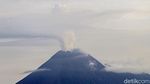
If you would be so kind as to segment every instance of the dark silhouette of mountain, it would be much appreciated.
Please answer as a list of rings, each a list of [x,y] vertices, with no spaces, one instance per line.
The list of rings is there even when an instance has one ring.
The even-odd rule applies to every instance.
[[[143,84],[148,84],[148,80],[150,80],[150,75],[146,74],[139,74],[125,73],[121,73],[109,72],[105,70],[105,66],[89,55],[84,53],[77,49],[70,51],[61,51],[57,52],[54,56],[45,63],[38,68],[37,71],[32,72],[32,73],[17,83],[15,84],[126,84],[134,84],[128,82],[135,82],[138,80],[147,80],[147,82]],[[149,82],[150,84],[150,81]]]

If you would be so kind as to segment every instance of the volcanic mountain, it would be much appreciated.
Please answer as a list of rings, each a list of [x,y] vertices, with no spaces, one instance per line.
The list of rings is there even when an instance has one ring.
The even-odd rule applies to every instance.
[[[109,72],[105,70],[105,66],[91,56],[80,51],[81,50],[75,49],[71,51],[59,51],[46,62],[37,69],[37,71],[33,72],[29,75],[17,83],[15,84],[122,84],[126,83],[129,84],[129,82],[133,82],[136,78],[136,80],[150,80],[150,75],[146,74],[139,74],[125,73],[121,73]],[[126,79],[134,79],[134,80],[130,81]],[[143,84],[148,84],[147,82]],[[150,81],[149,82],[150,84]]]

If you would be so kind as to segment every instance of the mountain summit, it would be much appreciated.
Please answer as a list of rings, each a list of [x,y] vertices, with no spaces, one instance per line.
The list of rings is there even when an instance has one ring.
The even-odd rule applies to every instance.
[[[60,74],[61,73],[64,71],[71,72],[80,71],[81,73],[81,70],[83,74],[84,73],[87,71],[90,71],[88,72],[93,71],[100,70],[104,69],[104,65],[103,65],[100,63],[95,59],[91,56],[80,51],[81,50],[75,49],[77,50],[67,51],[60,51],[56,53],[53,57],[41,66],[40,65],[39,69],[44,68],[51,69],[52,72],[53,70],[56,71],[58,70]]]
[[[119,73],[109,72],[105,71],[105,66],[89,55],[84,53],[77,49],[75,49],[71,51],[59,51],[46,62],[37,69],[37,71],[33,72],[29,75],[17,83],[15,84],[124,84],[124,80],[128,78],[146,79],[150,79],[150,76],[146,74],[139,74],[139,75],[128,73]]]

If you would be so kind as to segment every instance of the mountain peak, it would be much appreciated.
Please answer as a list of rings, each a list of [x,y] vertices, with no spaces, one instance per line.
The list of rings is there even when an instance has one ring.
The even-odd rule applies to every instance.
[[[53,55],[51,59],[56,58],[66,58],[73,57],[81,55],[87,56],[89,54],[87,54],[83,52],[79,49],[74,49],[66,51],[62,50],[58,51],[54,56]]]
[[[84,53],[78,49],[73,49],[75,50],[65,51],[61,50],[59,51],[54,55],[46,62],[38,68],[36,72],[33,72],[22,80],[15,84],[122,84],[125,79],[129,78],[146,79],[150,79],[150,76],[148,75],[142,74],[138,75],[127,73],[119,73],[109,72],[104,70],[105,66],[89,55]]]
[[[75,70],[79,69],[84,70],[89,69],[89,67],[95,67],[93,66],[97,67],[98,71],[99,70],[104,68],[104,65],[99,62],[91,56],[85,53],[78,49],[74,49],[70,51],[65,51],[61,50],[56,53],[56,54],[51,57],[51,59],[50,59],[39,68],[49,68],[47,67],[51,68],[53,66],[58,66],[56,67],[60,66],[64,68],[67,68],[69,70],[72,68],[76,68]],[[61,67],[60,69],[62,69]],[[51,65],[52,64],[54,65]]]

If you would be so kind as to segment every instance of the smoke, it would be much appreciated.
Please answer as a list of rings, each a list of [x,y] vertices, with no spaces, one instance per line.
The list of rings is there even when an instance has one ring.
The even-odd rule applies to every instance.
[[[56,40],[58,42],[61,49],[64,49],[64,41],[63,41],[63,38],[57,35],[17,35],[17,36],[16,35],[10,35],[10,36],[2,36],[0,37],[0,46],[10,46],[11,45],[11,46],[16,46],[17,45],[19,46],[21,44],[22,47],[22,43],[23,45],[28,45],[28,43],[26,43],[26,41],[32,41],[33,40],[33,42],[29,43],[29,44],[33,44],[33,45],[37,43],[40,43],[42,39],[43,41],[47,41],[47,39]],[[39,42],[38,40],[40,40]],[[33,42],[35,43],[33,44]]]
[[[63,39],[64,37],[64,49],[62,49],[66,51],[71,50],[75,48],[75,40],[76,42],[75,33],[70,31],[69,32],[65,32],[64,35]]]
[[[62,50],[66,51],[74,49],[75,43],[75,36],[74,32],[68,31],[70,32],[64,32],[64,35],[61,36],[57,35],[17,35],[3,36],[0,37],[0,46],[2,46],[15,45],[13,46],[17,45],[19,46],[20,44],[28,45],[28,43],[26,44],[26,39],[27,41],[30,40],[35,40],[34,43],[37,42],[35,43],[41,42],[37,40],[42,40],[46,41],[46,39],[56,40],[58,42],[61,49]],[[33,44],[32,41],[31,44]]]
[[[55,35],[51,35],[46,37],[46,36],[44,37],[58,41],[59,43],[60,48],[65,51],[73,50],[75,48],[75,44],[76,38],[75,37],[75,33],[71,31],[64,32],[64,35],[60,36]]]

